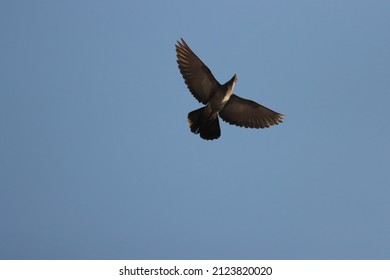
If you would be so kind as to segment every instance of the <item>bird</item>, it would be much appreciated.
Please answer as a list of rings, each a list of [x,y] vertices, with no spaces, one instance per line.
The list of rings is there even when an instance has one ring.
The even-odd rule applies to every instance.
[[[205,106],[190,112],[188,115],[188,124],[192,133],[199,134],[202,139],[209,140],[213,140],[218,139],[221,135],[221,131],[219,123],[219,117],[229,124],[247,128],[265,128],[282,123],[285,115],[276,112],[251,100],[245,99],[233,93],[233,91],[238,79],[236,73],[226,84],[220,84],[213,75],[211,71],[189,47],[182,37],[176,44],[176,54],[178,66],[186,85],[193,96],[201,103]]]

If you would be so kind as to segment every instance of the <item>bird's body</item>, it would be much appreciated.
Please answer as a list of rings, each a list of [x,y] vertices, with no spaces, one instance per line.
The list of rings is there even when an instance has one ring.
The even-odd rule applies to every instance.
[[[253,101],[241,98],[233,93],[234,87],[237,81],[237,77],[235,74],[229,81],[222,85],[216,80],[209,69],[192,51],[183,39],[176,45],[177,60],[180,71],[190,91],[197,100],[206,106],[193,111],[188,114],[188,120],[190,128],[193,133],[200,134],[201,138],[208,140],[218,139],[221,135],[218,116],[228,123],[240,126],[254,128],[263,128],[280,123],[283,119],[283,115],[273,111]]]

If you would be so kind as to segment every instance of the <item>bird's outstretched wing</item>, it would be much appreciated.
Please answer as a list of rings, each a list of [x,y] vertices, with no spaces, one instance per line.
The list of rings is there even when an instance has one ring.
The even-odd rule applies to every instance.
[[[273,111],[253,101],[245,99],[233,94],[223,109],[219,113],[220,117],[225,121],[231,124],[236,125],[241,127],[252,128],[265,128],[282,122],[284,115]]]
[[[176,48],[177,60],[178,66],[188,88],[194,97],[200,102],[206,105],[210,99],[212,93],[216,91],[220,85],[218,81],[214,77],[209,69],[195,54],[181,37],[181,41],[177,41]]]

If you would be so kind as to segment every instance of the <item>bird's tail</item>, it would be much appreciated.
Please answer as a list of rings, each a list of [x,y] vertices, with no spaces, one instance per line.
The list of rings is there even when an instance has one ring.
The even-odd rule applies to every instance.
[[[200,134],[201,138],[208,140],[218,139],[221,134],[219,123],[218,115],[214,115],[214,116],[210,114],[210,110],[206,106],[199,109],[193,111],[188,114],[188,121],[191,131],[196,134]]]

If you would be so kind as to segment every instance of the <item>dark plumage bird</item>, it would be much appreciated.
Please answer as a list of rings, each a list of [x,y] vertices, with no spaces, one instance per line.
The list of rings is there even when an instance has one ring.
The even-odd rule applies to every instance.
[[[218,115],[225,121],[231,124],[248,128],[265,128],[282,122],[284,115],[271,110],[253,101],[245,99],[233,94],[233,90],[237,80],[236,73],[229,81],[222,85],[216,80],[208,67],[199,59],[182,38],[177,42],[176,47],[177,60],[178,66],[188,88],[194,97],[200,102],[207,105],[199,109],[193,111],[188,114],[188,120],[191,131],[196,134],[200,134],[201,138],[208,140],[218,139],[221,134]]]

